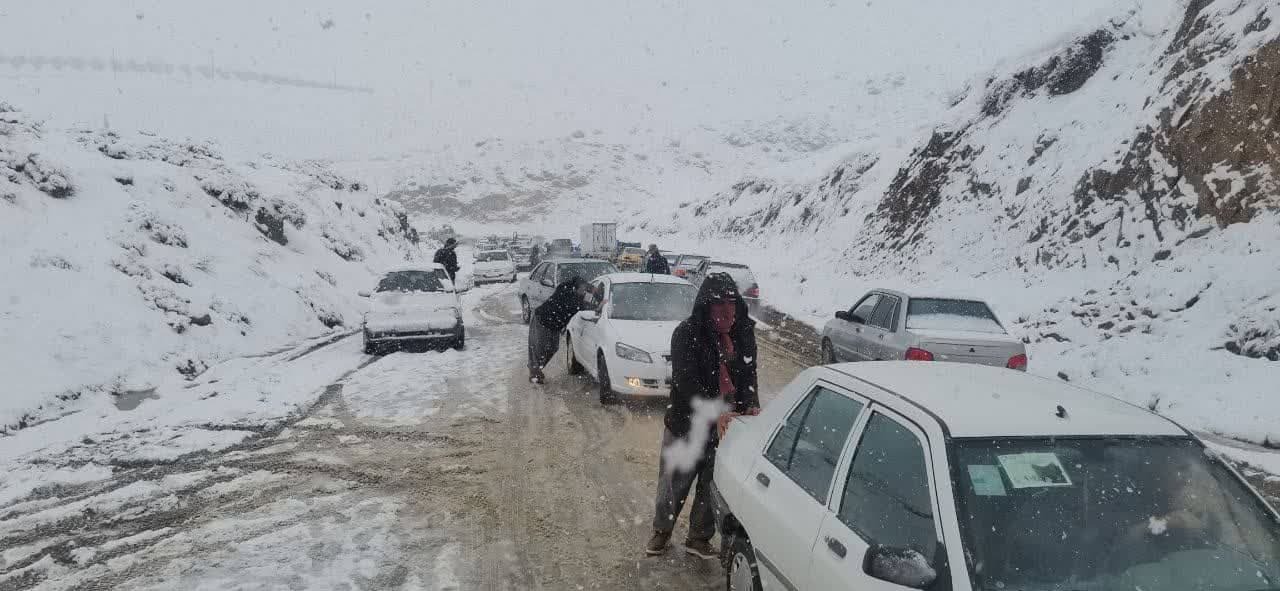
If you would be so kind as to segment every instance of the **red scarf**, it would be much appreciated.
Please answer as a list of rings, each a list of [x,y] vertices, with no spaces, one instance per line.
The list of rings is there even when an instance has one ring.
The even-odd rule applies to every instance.
[[[718,339],[719,349],[719,394],[729,402],[736,398],[736,388],[732,380],[728,362],[734,355],[734,344],[732,339],[731,332],[736,320],[736,302],[730,301],[726,302],[718,302],[710,304],[711,326]]]

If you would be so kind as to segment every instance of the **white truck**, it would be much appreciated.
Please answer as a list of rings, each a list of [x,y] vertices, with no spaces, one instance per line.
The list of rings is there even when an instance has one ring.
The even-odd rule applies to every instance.
[[[586,224],[581,227],[581,256],[598,258],[609,260],[614,256],[617,248],[617,224],[613,222],[595,222]]]

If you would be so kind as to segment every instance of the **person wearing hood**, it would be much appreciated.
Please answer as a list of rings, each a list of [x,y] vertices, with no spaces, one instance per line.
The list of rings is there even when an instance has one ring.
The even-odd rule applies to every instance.
[[[656,244],[650,244],[644,266],[644,272],[652,274],[670,274],[670,268],[665,256],[662,255]]]
[[[543,368],[558,351],[560,336],[576,313],[584,308],[585,302],[584,298],[589,286],[587,281],[579,277],[572,277],[560,283],[546,302],[535,309],[529,324],[528,352],[530,381],[536,384],[546,383]]]
[[[433,258],[433,262],[440,264],[444,267],[451,281],[456,284],[456,275],[460,267],[457,260],[456,250],[457,240],[451,237],[446,240],[444,246],[436,251]]]
[[[690,316],[673,331],[671,347],[672,378],[671,403],[665,415],[652,536],[646,548],[647,555],[658,555],[665,552],[677,519],[691,488],[697,484],[689,518],[690,524],[685,547],[689,554],[708,559],[718,556],[709,541],[716,534],[711,495],[716,446],[734,416],[758,414],[760,405],[757,389],[756,343],[753,321],[732,277],[724,273],[711,273],[704,281],[698,293]]]

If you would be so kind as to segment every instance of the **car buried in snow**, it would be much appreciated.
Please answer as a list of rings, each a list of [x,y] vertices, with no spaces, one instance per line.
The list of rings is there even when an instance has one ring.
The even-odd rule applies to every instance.
[[[516,267],[508,251],[499,249],[485,250],[476,252],[474,256],[472,278],[473,284],[478,285],[485,283],[502,282],[515,283],[517,276]]]
[[[406,266],[390,270],[383,274],[373,291],[362,291],[358,294],[371,300],[368,311],[364,315],[362,327],[365,354],[376,354],[389,346],[416,343],[446,345],[461,350],[465,344],[465,330],[460,299],[456,288],[442,265],[433,263],[416,266]]]
[[[847,310],[836,311],[834,319],[827,322],[821,333],[822,362],[826,364],[850,361],[908,360],[919,361],[946,361],[996,366],[1025,371],[1028,361],[1024,344],[1008,333],[987,304],[979,300],[949,297],[912,296],[898,291],[875,289],[866,294]]]
[[[805,370],[756,416],[734,417],[717,451],[712,492],[729,590],[923,589],[937,591],[1061,590],[1272,591],[1280,588],[1280,517],[1248,483],[1192,433],[1144,408],[1052,379],[975,364],[893,362],[824,365]]]
[[[691,312],[697,290],[686,281],[669,275],[634,273],[615,273],[599,277],[592,283],[591,298],[596,308],[575,314],[566,331],[565,354],[569,374],[587,373],[599,383],[599,397],[602,403],[610,402],[616,395],[637,396],[670,396],[671,381],[670,346],[673,331]]]

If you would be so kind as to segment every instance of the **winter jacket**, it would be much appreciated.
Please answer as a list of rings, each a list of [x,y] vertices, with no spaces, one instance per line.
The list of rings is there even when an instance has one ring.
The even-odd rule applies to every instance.
[[[684,437],[690,432],[694,397],[711,400],[720,398],[719,385],[720,358],[718,339],[711,327],[710,316],[710,293],[721,286],[716,283],[721,279],[714,275],[703,282],[695,301],[690,317],[681,323],[673,332],[671,345],[672,387],[669,406],[664,419],[665,426],[677,437]],[[736,322],[730,334],[734,345],[734,354],[728,365],[737,394],[729,410],[741,413],[760,405],[757,390],[757,347],[754,332],[754,322],[750,317],[745,301],[740,296],[737,300]],[[715,424],[706,425],[715,440]]]
[[[455,275],[460,268],[457,259],[456,251],[455,247],[446,246],[437,250],[432,261],[443,266],[452,279]]]
[[[654,274],[670,274],[670,268],[665,256],[659,253],[654,252],[650,252],[646,259],[645,263],[644,272]]]
[[[583,300],[575,291],[576,278],[569,278],[559,284],[549,298],[535,310],[535,318],[545,327],[558,333],[566,328],[573,316],[582,309]]]

